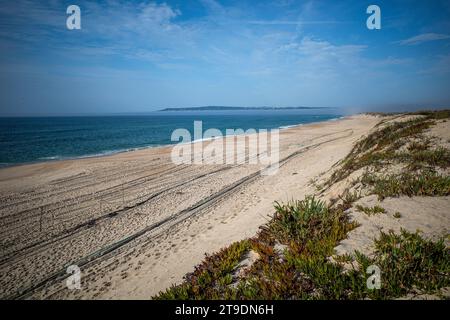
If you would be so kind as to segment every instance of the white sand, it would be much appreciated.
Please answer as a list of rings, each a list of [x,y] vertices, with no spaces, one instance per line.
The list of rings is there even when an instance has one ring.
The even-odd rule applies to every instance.
[[[33,298],[56,298],[147,299],[175,283],[181,282],[184,275],[203,259],[205,253],[212,253],[234,241],[253,236],[273,211],[273,202],[301,198],[316,191],[309,181],[328,170],[351,150],[353,143],[366,134],[381,120],[377,117],[360,115],[339,120],[301,126],[284,130],[281,135],[280,159],[299,152],[283,165],[276,175],[259,177],[231,189],[237,181],[259,171],[259,167],[252,165],[227,166],[217,165],[173,165],[170,160],[170,147],[158,148],[125,153],[106,157],[28,165],[0,170],[0,214],[1,224],[0,297],[17,297],[21,287]],[[82,291],[67,290],[62,276],[66,266],[73,263],[82,264]],[[203,200],[202,206],[193,210]]]

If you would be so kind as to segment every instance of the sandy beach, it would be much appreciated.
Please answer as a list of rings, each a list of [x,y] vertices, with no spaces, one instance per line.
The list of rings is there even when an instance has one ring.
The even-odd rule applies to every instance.
[[[211,253],[233,242],[254,235],[260,226],[266,222],[273,211],[273,202],[302,198],[315,192],[311,179],[331,170],[334,165],[348,154],[354,143],[378,124],[381,118],[367,115],[356,115],[333,121],[304,125],[282,130],[280,136],[280,168],[275,175],[263,176],[258,165],[176,165],[171,162],[171,146],[135,151],[104,157],[41,163],[0,169],[0,247],[0,294],[1,298],[102,299],[147,299],[174,284],[181,282],[184,275],[203,259],[205,253]],[[82,290],[67,290],[66,285],[66,267],[73,264],[81,268]]]

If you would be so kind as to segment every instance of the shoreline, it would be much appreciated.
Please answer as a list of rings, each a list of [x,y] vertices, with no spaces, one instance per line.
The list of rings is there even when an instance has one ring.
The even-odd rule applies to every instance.
[[[0,258],[1,286],[0,297],[18,297],[17,290],[23,287],[29,297],[40,299],[130,298],[145,299],[182,280],[183,276],[202,260],[205,253],[213,253],[232,242],[254,235],[260,226],[264,224],[273,210],[273,202],[299,198],[312,192],[314,187],[308,182],[346,156],[355,142],[379,121],[379,117],[356,115],[337,120],[309,123],[280,131],[280,160],[284,161],[275,175],[262,176],[259,166],[243,164],[233,166],[221,165],[175,165],[170,160],[171,147],[163,147],[129,152],[103,157],[58,161],[0,169],[0,196],[3,200],[0,212],[3,251]],[[86,290],[76,292],[65,289],[66,265],[90,261],[82,266]]]
[[[40,159],[33,161],[29,162],[15,163],[0,163],[0,170],[31,165],[39,165],[47,163],[53,163],[65,161],[70,161],[88,159],[104,158],[121,154],[145,150],[148,150],[161,148],[172,147],[182,143],[170,143],[168,144],[151,146],[130,148],[122,150],[112,151],[106,151],[102,153],[89,155],[85,155],[70,157],[65,157],[54,159]],[[310,124],[315,124],[324,122],[335,121],[349,117],[357,115],[341,115],[331,119],[314,122],[303,123],[286,126],[282,126],[275,128],[267,129],[265,130],[270,130],[279,129],[280,131],[294,128]],[[206,142],[212,139],[210,138],[203,138],[198,140],[188,142],[185,144],[193,143]],[[224,135],[218,138],[226,137],[229,135]]]

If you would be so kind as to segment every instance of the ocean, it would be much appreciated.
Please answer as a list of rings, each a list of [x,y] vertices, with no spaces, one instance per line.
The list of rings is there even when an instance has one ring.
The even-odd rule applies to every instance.
[[[183,128],[193,132],[194,121],[203,121],[203,131],[210,128],[220,129],[225,135],[225,129],[266,129],[283,128],[296,125],[329,120],[339,118],[340,114],[306,114],[300,111],[235,111],[229,112],[156,112],[143,115],[55,117],[0,118],[0,166],[8,166],[27,163],[99,156],[121,152],[173,144],[170,137],[174,129]]]

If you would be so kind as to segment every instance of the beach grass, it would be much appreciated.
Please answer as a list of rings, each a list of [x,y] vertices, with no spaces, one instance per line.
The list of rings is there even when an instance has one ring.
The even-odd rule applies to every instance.
[[[363,212],[369,216],[386,213],[386,210],[380,206],[376,205],[372,207],[368,207],[360,205],[356,205],[356,209],[361,212]]]
[[[448,118],[450,111],[444,111],[420,113],[423,117],[413,119],[406,121],[391,123],[371,133],[356,143],[351,151],[342,162],[340,168],[334,171],[328,180],[324,183],[323,187],[327,187],[350,176],[354,172],[362,168],[371,166],[379,168],[394,163],[402,163],[408,165],[410,170],[419,170],[428,167],[435,166],[447,169],[450,165],[450,150],[440,147],[433,149],[430,139],[423,134],[427,129],[436,124],[436,120]],[[398,151],[406,146],[405,151]]]
[[[450,177],[448,176],[440,175],[433,171],[422,171],[424,172],[416,173],[405,172],[398,174],[390,174],[378,176],[374,174],[366,173],[361,177],[360,181],[364,186],[368,186],[372,189],[370,192],[377,195],[380,200],[390,197],[396,197],[404,195],[411,197],[414,196],[446,196],[450,195]]]

